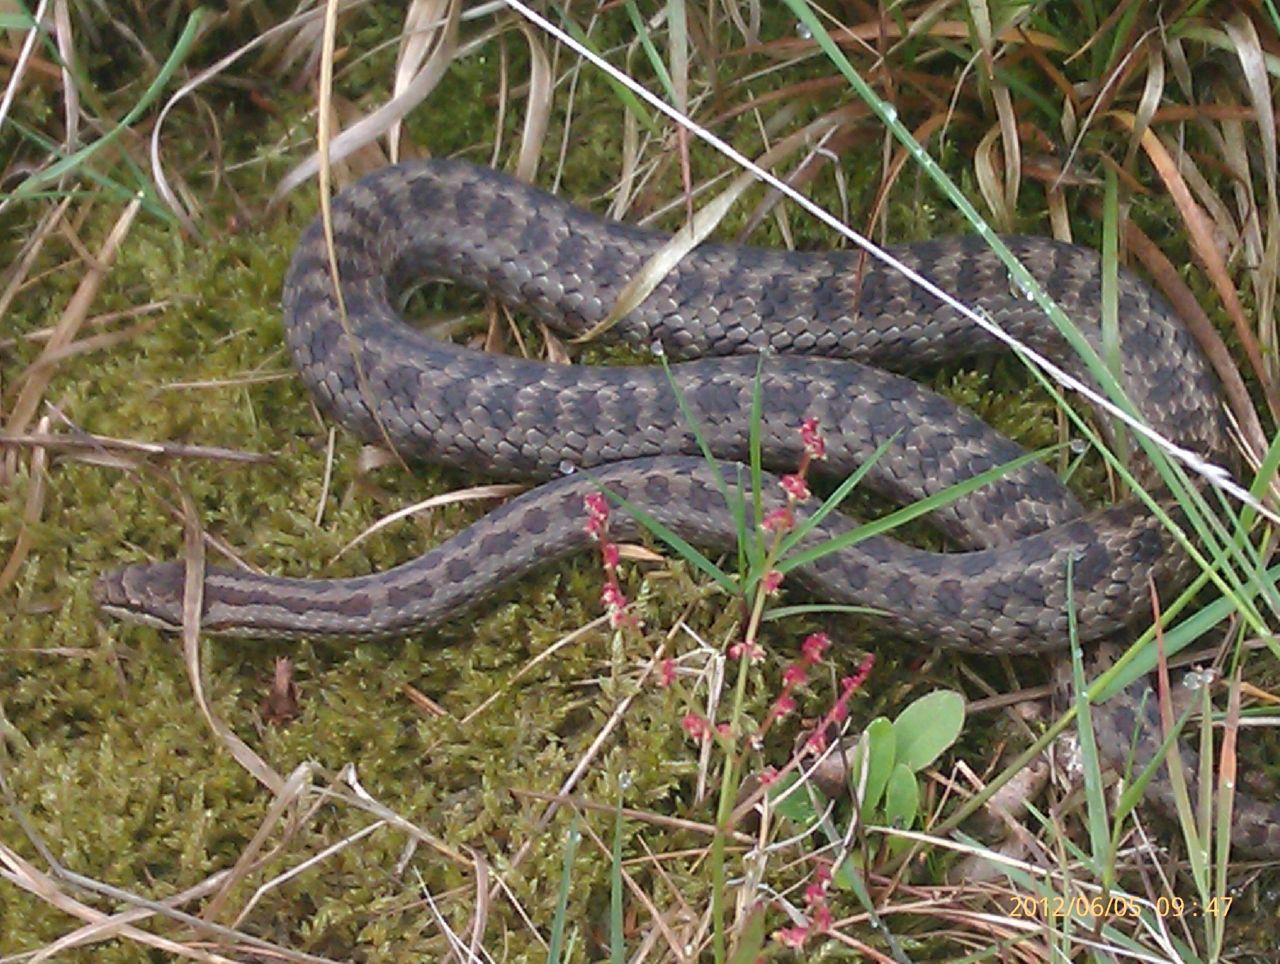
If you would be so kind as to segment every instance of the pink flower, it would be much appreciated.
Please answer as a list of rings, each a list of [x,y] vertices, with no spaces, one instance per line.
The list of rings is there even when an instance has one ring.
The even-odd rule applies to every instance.
[[[677,673],[676,663],[674,659],[668,658],[663,660],[659,666],[658,681],[659,687],[666,688],[670,686],[675,682]]]
[[[706,719],[694,713],[689,713],[684,716],[681,723],[682,727],[689,737],[699,742],[705,742],[711,735],[711,726]]]
[[[779,778],[779,774],[776,768],[770,766],[765,768],[759,773],[758,778],[759,785],[763,787],[768,787],[776,783]]]
[[[770,715],[776,718],[781,718],[793,712],[796,708],[796,703],[793,697],[787,692],[780,694],[774,703],[772,711]]]
[[[626,607],[628,602],[618,585],[612,582],[607,582],[602,589],[601,596],[602,603],[609,609],[622,609]]]
[[[809,498],[811,494],[806,480],[800,474],[788,474],[781,477],[781,484],[790,499],[797,501],[802,501]]]
[[[831,642],[827,634],[820,632],[809,635],[803,642],[801,647],[803,660],[811,665],[818,663],[822,658],[825,652],[830,647]]]
[[[831,871],[829,865],[820,862],[815,871],[813,879],[805,888],[805,898],[809,920],[805,926],[798,926],[775,931],[772,936],[777,941],[787,947],[801,948],[810,937],[829,932],[833,925],[833,914],[827,903],[827,892],[831,879]]]
[[[803,685],[807,679],[807,670],[801,663],[793,663],[787,667],[784,671],[782,679],[783,685],[788,689],[794,688]]]
[[[810,935],[821,934],[831,931],[833,923],[833,916],[830,908],[825,902],[811,908],[810,919],[808,930]]]
[[[824,891],[828,887],[832,880],[832,869],[831,864],[826,861],[818,861],[814,873],[814,880],[823,887]]]
[[[825,902],[827,890],[831,880],[831,870],[825,863],[819,863],[812,879],[805,889],[805,900],[807,905],[811,910]]]
[[[766,594],[773,594],[778,590],[783,580],[783,574],[777,570],[771,570],[763,577],[762,584],[763,589]]]
[[[774,939],[786,947],[799,949],[803,947],[808,937],[808,929],[804,927],[792,927],[777,930],[772,935]]]
[[[868,653],[863,659],[856,673],[852,676],[843,678],[841,682],[842,696],[849,696],[855,690],[861,687],[865,682],[874,666],[875,658],[874,653]]]
[[[598,539],[602,537],[607,525],[609,510],[607,500],[602,492],[591,492],[584,497],[584,507],[588,516],[585,528],[589,535]]]
[[[607,609],[611,627],[616,629],[625,626],[635,626],[639,624],[633,616],[627,613],[628,600],[621,590],[617,583],[611,580],[603,586],[600,599]]]
[[[784,506],[773,510],[765,515],[761,524],[763,529],[767,532],[773,532],[780,533],[790,531],[794,526],[794,517],[790,507]]]
[[[825,441],[819,432],[819,420],[815,417],[803,420],[801,427],[801,437],[807,455],[813,459],[825,459]]]
[[[608,519],[609,512],[607,500],[602,492],[593,492],[588,494],[584,498],[584,506],[589,516],[604,521]]]
[[[756,642],[748,643],[741,641],[731,645],[728,652],[731,659],[741,659],[745,657],[751,662],[755,662],[762,658],[764,654],[762,647]]]
[[[603,562],[606,568],[610,570],[614,569],[618,566],[620,559],[620,550],[616,543],[608,542],[604,542],[601,546],[601,553]]]
[[[863,660],[856,674],[842,678],[840,686],[840,693],[835,702],[806,741],[806,747],[813,752],[820,754],[826,750],[828,744],[827,733],[829,729],[843,723],[848,716],[848,707],[853,695],[864,683],[874,665],[874,654],[868,654]]]

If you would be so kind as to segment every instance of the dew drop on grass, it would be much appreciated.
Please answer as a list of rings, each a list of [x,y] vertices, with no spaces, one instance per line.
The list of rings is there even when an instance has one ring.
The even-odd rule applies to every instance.
[[[1035,301],[1035,294],[1032,284],[1024,279],[1019,275],[1010,273],[1010,290],[1015,296],[1027,301]]]
[[[561,474],[567,476],[574,474],[578,468],[571,460],[565,459],[559,463],[558,468]]]
[[[1182,688],[1192,691],[1198,691],[1213,684],[1216,674],[1210,667],[1209,669],[1188,671],[1182,678],[1181,682]]]

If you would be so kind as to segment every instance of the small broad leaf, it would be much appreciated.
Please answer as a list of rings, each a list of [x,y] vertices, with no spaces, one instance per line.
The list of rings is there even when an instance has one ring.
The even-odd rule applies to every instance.
[[[808,826],[816,822],[819,812],[815,808],[811,793],[821,796],[813,785],[791,789],[801,781],[798,774],[786,774],[768,789],[768,795],[775,812],[802,826]]]
[[[929,765],[955,741],[962,729],[964,721],[964,699],[959,693],[947,689],[927,694],[913,702],[900,713],[893,725],[897,744],[896,759],[917,772]]]
[[[856,793],[862,785],[861,809],[864,814],[869,815],[878,810],[895,761],[896,751],[896,739],[893,725],[886,717],[878,717],[866,727],[855,749],[851,771],[850,789]],[[862,778],[864,767],[867,775],[864,785]]]
[[[886,789],[884,810],[885,824],[897,828],[908,828],[912,826],[918,813],[919,793],[915,774],[906,764],[898,763],[894,767]]]

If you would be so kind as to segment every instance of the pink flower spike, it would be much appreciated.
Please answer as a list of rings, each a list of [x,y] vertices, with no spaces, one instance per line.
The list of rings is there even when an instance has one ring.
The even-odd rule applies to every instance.
[[[776,783],[779,778],[779,774],[776,768],[772,767],[766,767],[758,774],[758,784],[763,787],[768,787]]]
[[[868,653],[863,659],[856,673],[852,676],[843,678],[841,682],[842,695],[849,695],[864,684],[875,664],[875,657],[874,653]]]
[[[790,498],[795,501],[802,501],[808,499],[811,494],[806,480],[798,474],[789,474],[783,476],[781,480],[782,487]]]
[[[801,686],[807,681],[807,671],[805,667],[799,663],[793,663],[784,670],[782,681],[784,686],[789,689]]]
[[[783,580],[783,574],[777,570],[770,570],[764,577],[762,581],[763,590],[767,594],[772,594],[777,592]]]
[[[790,531],[794,525],[794,518],[790,508],[784,506],[773,510],[766,514],[762,521],[762,528],[767,532],[774,532],[778,533]]]
[[[728,653],[731,659],[740,659],[745,658],[754,663],[763,657],[763,648],[757,643],[746,644],[743,640],[733,644],[729,648]]]
[[[772,935],[775,940],[786,947],[798,949],[803,947],[808,936],[808,929],[803,927],[792,927],[777,930]]]
[[[807,454],[813,459],[825,459],[825,441],[819,432],[819,420],[815,417],[803,420],[801,427],[801,438]]]
[[[675,659],[669,658],[663,660],[659,666],[658,679],[658,684],[660,688],[668,688],[676,681],[677,669]]]
[[[811,908],[810,922],[808,930],[810,935],[827,933],[831,930],[833,923],[833,916],[830,908],[825,902]]]
[[[705,742],[711,734],[711,728],[709,722],[704,718],[694,713],[688,713],[682,720],[682,727],[689,737],[699,742]]]
[[[827,634],[819,632],[810,635],[803,642],[801,647],[803,659],[811,665],[818,663],[822,658],[825,652],[830,647],[831,642]]]
[[[609,511],[607,501],[603,493],[599,492],[593,492],[588,494],[584,498],[584,506],[589,515],[599,518],[603,520],[608,518]]]
[[[806,747],[817,755],[821,755],[827,749],[827,738],[822,727],[812,733],[808,738],[806,742]]]
[[[782,693],[775,701],[771,715],[778,719],[784,717],[796,709],[796,704],[794,698],[787,693]]]
[[[604,585],[601,594],[601,601],[608,609],[622,609],[626,607],[628,602],[625,596],[617,585],[613,582],[609,582]]]
[[[601,554],[604,565],[608,570],[616,569],[620,560],[620,550],[616,543],[608,542],[604,542],[601,546]]]

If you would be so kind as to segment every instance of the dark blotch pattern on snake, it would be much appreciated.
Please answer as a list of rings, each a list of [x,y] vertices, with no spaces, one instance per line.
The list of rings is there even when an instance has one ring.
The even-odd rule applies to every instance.
[[[444,277],[480,289],[572,336],[605,320],[621,292],[668,236],[599,218],[496,172],[448,160],[387,167],[343,191],[332,206],[337,264],[349,330],[343,328],[319,221],[303,235],[284,286],[285,329],[295,364],[323,410],[367,440],[388,441],[405,457],[444,463],[492,476],[548,480],[417,559],[380,574],[341,580],[284,579],[213,568],[206,576],[203,624],[210,632],[258,636],[394,637],[439,623],[531,569],[585,547],[583,497],[601,483],[694,543],[716,551],[734,546],[736,526],[661,368],[563,366],[466,350],[407,328],[392,303],[400,292],[423,277]],[[850,252],[807,253],[705,243],[686,256],[610,334],[642,348],[660,344],[700,430],[735,485],[748,452],[753,382],[760,364],[765,466],[787,472],[800,461],[800,421],[816,416],[828,441],[827,473],[842,479],[887,444],[865,483],[898,503],[917,500],[1014,458],[1023,451],[976,418],[898,374],[885,371],[1002,350],[996,341],[897,273]],[[1098,639],[1150,617],[1149,578],[1166,594],[1186,582],[1192,570],[1161,525],[1135,501],[1085,513],[1049,468],[1035,463],[940,510],[931,519],[965,551],[935,553],[873,537],[797,570],[788,581],[820,598],[882,609],[899,634],[929,645],[992,653],[1062,650],[1068,644],[1067,565],[1081,640]],[[1184,327],[1148,287],[1122,271],[1119,283],[1119,382],[1154,429],[1216,461],[1229,461],[1228,439],[1215,381]],[[1038,307],[1012,289],[1006,270],[979,238],[960,238],[891,248],[893,255],[1085,380],[1090,380]],[[1044,239],[1008,238],[1012,250],[1101,352],[1100,259],[1093,251]],[[107,611],[173,628],[181,623],[182,564],[133,566],[103,577],[95,591]],[[813,545],[850,530],[852,521],[828,516],[807,539]],[[1280,848],[1280,829],[1241,838],[1250,849]],[[617,511],[613,532],[623,538],[639,535],[639,527]],[[782,498],[769,476],[765,499]]]

